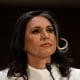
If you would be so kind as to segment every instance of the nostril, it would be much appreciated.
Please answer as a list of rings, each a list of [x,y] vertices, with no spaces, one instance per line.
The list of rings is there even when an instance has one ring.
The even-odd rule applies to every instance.
[[[43,33],[42,35],[42,39],[49,39],[49,35],[47,33]]]

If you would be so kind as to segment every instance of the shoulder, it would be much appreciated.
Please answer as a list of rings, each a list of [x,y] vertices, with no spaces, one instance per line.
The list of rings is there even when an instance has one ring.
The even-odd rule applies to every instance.
[[[70,68],[70,72],[73,73],[77,72],[75,73],[80,74],[80,69],[76,68]]]
[[[7,75],[7,74],[9,70],[10,69],[3,69],[5,70],[1,70],[0,73],[0,80],[23,80],[23,77],[12,77],[8,78]]]
[[[77,79],[75,80],[79,80],[80,74],[80,69],[74,68],[70,68],[70,78],[74,80]]]
[[[7,76],[8,69],[4,69],[6,70],[1,70],[0,73],[0,80],[4,80],[8,77]]]
[[[57,78],[61,78],[63,80],[67,80],[67,78],[69,77],[69,80],[80,80],[80,69],[70,67],[70,72],[69,76],[68,77],[64,77],[63,78],[60,72],[58,67],[54,65],[53,68],[54,66],[53,71],[54,74],[55,72],[54,76]]]

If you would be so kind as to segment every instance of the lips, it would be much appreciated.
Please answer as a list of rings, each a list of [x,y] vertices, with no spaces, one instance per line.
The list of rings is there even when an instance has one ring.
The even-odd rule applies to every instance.
[[[53,45],[50,43],[43,43],[45,44],[42,44],[39,46],[48,47]]]

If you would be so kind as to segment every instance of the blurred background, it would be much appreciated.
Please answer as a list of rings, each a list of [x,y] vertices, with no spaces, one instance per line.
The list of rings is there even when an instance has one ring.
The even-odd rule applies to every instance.
[[[66,55],[73,60],[74,64],[71,66],[78,68],[80,68],[80,1],[78,0],[0,0],[0,69],[5,68],[11,61],[13,57],[11,55],[10,57],[9,47],[11,36],[13,31],[14,25],[18,17],[22,15],[25,12],[32,10],[48,10],[55,13],[59,21],[61,26],[60,29],[60,36],[61,36],[67,39],[69,43],[69,53],[67,54]]]

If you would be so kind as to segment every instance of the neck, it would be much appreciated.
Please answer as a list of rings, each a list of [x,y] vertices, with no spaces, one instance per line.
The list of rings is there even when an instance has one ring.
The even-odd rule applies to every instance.
[[[28,56],[28,64],[33,67],[39,69],[45,69],[46,67],[46,63],[50,63],[51,61],[50,55],[49,57],[42,58],[38,57]]]

